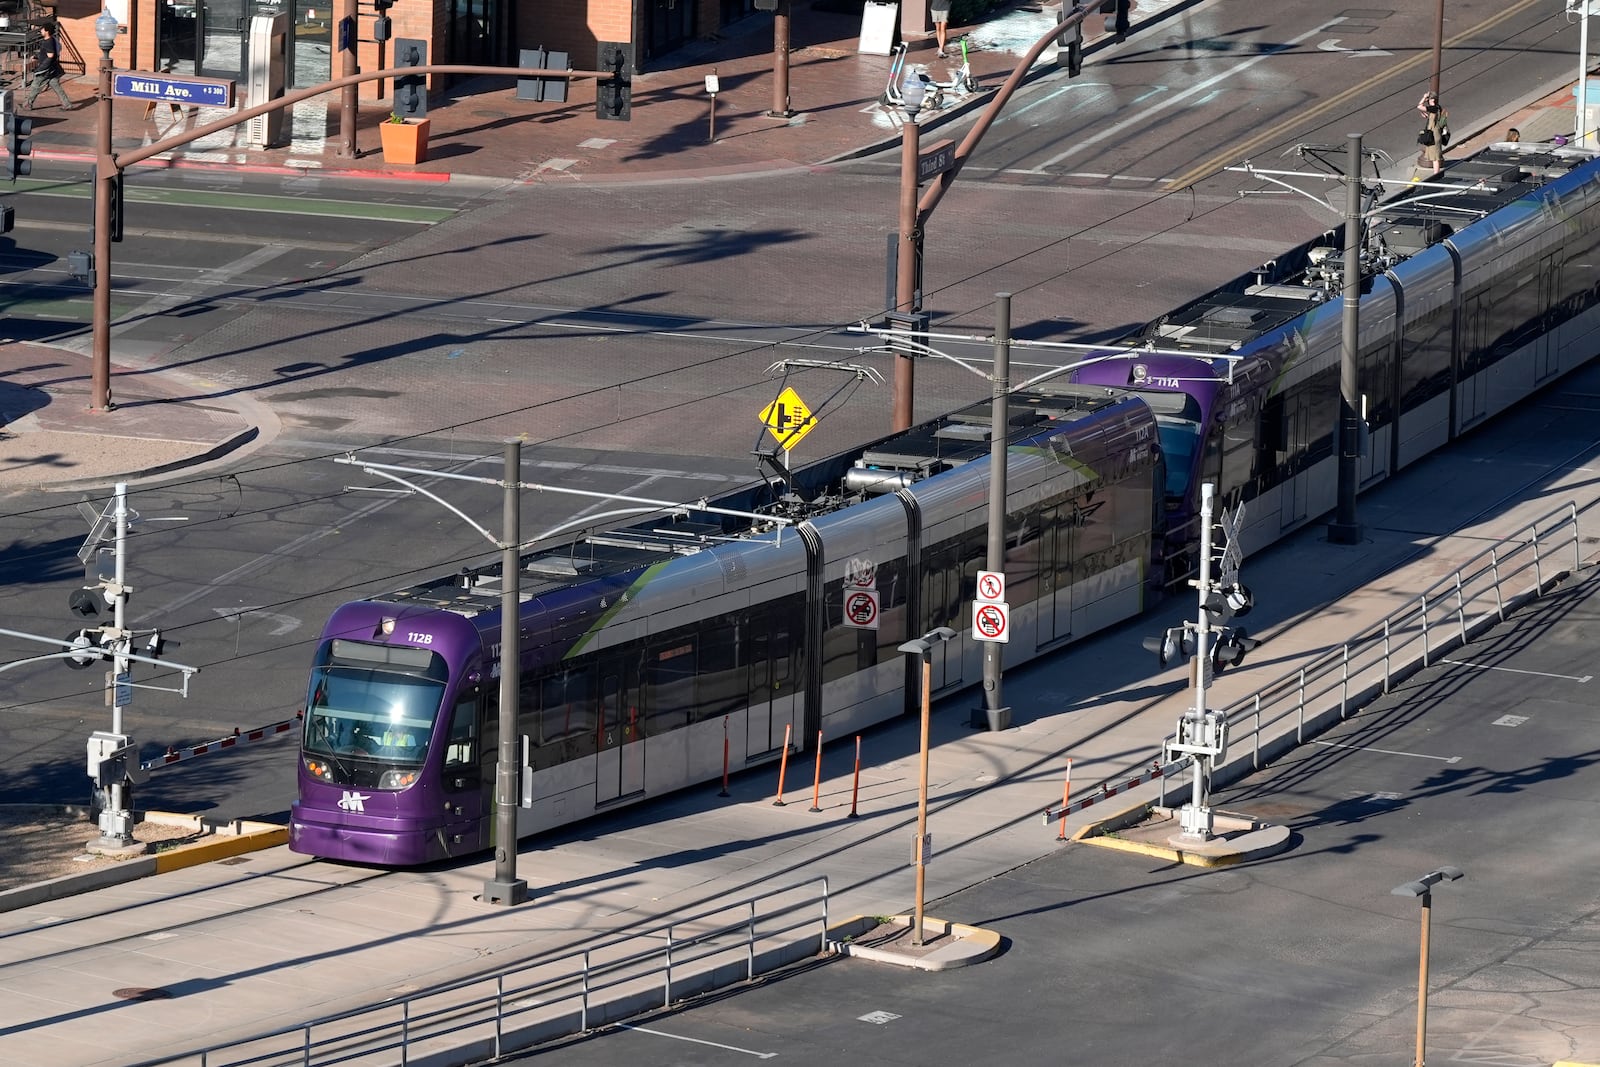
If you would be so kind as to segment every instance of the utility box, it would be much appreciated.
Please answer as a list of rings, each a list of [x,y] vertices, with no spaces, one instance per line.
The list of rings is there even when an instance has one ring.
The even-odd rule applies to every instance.
[[[132,740],[129,736],[101,731],[94,731],[87,742],[87,775],[101,788],[122,782],[121,769],[117,767],[117,761],[127,755],[132,749]]]
[[[249,25],[248,60],[246,75],[246,106],[256,106],[281,97],[285,92],[289,21],[286,13],[267,12],[251,17]],[[253,117],[247,122],[247,142],[252,147],[272,147],[282,143],[285,114],[281,109]]]

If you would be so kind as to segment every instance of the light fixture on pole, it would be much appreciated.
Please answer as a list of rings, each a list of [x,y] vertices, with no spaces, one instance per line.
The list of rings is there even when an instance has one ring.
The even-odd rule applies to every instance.
[[[1443,866],[1416,881],[1406,883],[1392,889],[1392,895],[1421,898],[1421,928],[1417,1025],[1414,1067],[1425,1067],[1426,1006],[1427,1002],[1431,908],[1431,888],[1442,881],[1452,881],[1462,879],[1464,873],[1455,867]]]
[[[94,206],[91,377],[91,411],[110,411],[110,359],[111,209],[117,167],[112,158],[113,97],[113,66],[111,54],[120,30],[119,22],[107,9],[94,20],[94,33],[101,52],[97,107],[97,129]]]
[[[913,926],[913,944],[920,947],[923,943],[924,901],[926,864],[931,848],[931,841],[927,831],[927,792],[930,742],[931,656],[935,644],[946,642],[957,636],[955,631],[947,627],[937,627],[921,637],[898,646],[898,651],[919,657],[921,661],[920,761],[917,835],[914,844],[914,860],[916,869]]]

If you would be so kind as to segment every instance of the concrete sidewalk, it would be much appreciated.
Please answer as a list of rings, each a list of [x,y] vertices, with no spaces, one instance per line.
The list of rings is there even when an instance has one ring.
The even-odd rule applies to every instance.
[[[565,104],[516,101],[514,79],[482,76],[429,92],[429,158],[416,166],[386,164],[380,155],[378,126],[391,112],[382,101],[362,104],[355,158],[341,157],[337,96],[303,103],[293,113],[294,144],[264,151],[245,147],[242,129],[220,133],[157,158],[160,165],[301,171],[421,180],[627,181],[717,177],[810,166],[898,139],[899,119],[878,104],[890,70],[890,57],[858,53],[862,16],[799,0],[793,4],[787,116],[768,114],[776,109],[772,18],[758,14],[728,28],[720,39],[694,42],[661,59],[664,67],[635,75],[630,121],[602,121],[595,116],[595,82],[574,81]],[[1057,6],[1003,9],[981,26],[951,28],[951,41],[966,34],[980,91],[941,111],[925,110],[918,122],[927,129],[986,101],[1015,67],[1023,51],[1057,22]],[[98,112],[94,104],[96,76],[92,73],[67,84],[74,110],[44,105],[34,111],[36,158],[91,162]],[[147,107],[139,100],[118,100],[115,111],[114,148],[153,143],[226,116],[226,109]],[[945,81],[961,60],[938,60],[931,36],[912,42],[911,63],[926,63],[935,79]],[[1085,23],[1089,54],[1111,43],[1098,18]],[[704,86],[710,73],[720,82],[712,138],[712,101]],[[1052,70],[1053,48],[1036,64],[1036,74]],[[1160,7],[1135,25],[1164,15]]]

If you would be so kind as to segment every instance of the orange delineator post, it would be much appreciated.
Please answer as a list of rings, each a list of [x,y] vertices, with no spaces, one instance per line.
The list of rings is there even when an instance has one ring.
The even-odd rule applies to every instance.
[[[723,763],[722,786],[719,797],[729,797],[728,783],[729,773],[729,750],[728,717],[724,717],[724,754]]]
[[[856,735],[856,750],[852,791],[852,802],[851,809],[846,818],[858,818],[857,803],[859,784],[861,741],[860,735]]]
[[[1057,840],[1066,840],[1066,810],[1069,806],[1072,759],[1068,757],[1067,768],[1063,797],[1063,811],[1060,821],[1060,827]]]
[[[774,802],[774,806],[786,806],[783,797],[787,758],[790,745],[792,723],[786,725],[784,743],[780,761],[780,774],[777,798]]]
[[[811,812],[818,812],[822,810],[819,805],[820,799],[820,783],[822,756],[823,733],[820,729],[817,736],[813,804],[809,810]]]

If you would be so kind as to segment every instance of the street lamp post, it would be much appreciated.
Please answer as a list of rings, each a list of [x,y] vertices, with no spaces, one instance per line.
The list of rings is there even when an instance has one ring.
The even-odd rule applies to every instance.
[[[117,170],[112,155],[113,107],[113,66],[111,53],[120,29],[117,19],[106,9],[94,21],[95,36],[101,51],[97,108],[97,131],[94,203],[91,410],[102,412],[110,410],[110,322],[111,205]]]
[[[913,845],[916,869],[913,929],[913,944],[920,947],[923,943],[924,904],[926,863],[931,844],[927,831],[927,794],[930,740],[931,658],[933,646],[956,637],[955,631],[947,627],[938,627],[917,639],[906,642],[897,648],[901,652],[918,656],[921,662],[920,763],[917,837]]]
[[[1454,881],[1463,877],[1463,872],[1455,867],[1443,866],[1416,881],[1406,883],[1393,889],[1392,895],[1421,898],[1421,922],[1417,1024],[1414,1067],[1425,1067],[1426,1010],[1428,985],[1430,922],[1431,916],[1431,888],[1442,881]]]

